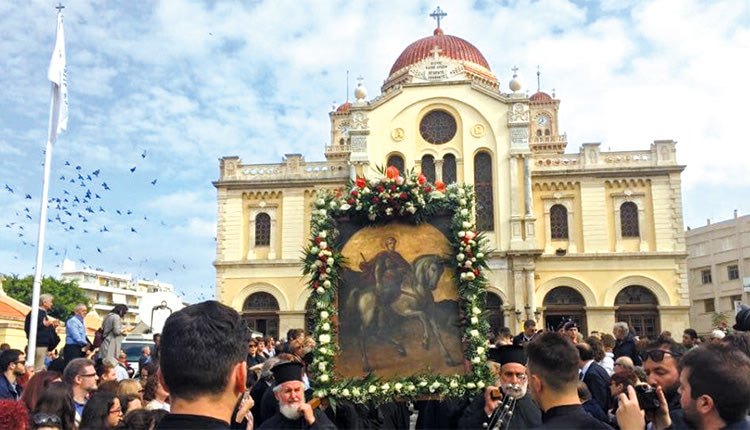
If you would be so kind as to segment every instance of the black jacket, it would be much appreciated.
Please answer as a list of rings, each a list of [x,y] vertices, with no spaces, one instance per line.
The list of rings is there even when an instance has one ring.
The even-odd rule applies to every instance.
[[[617,340],[613,352],[615,359],[622,356],[627,356],[631,358],[635,366],[641,366],[641,361],[640,357],[637,352],[635,341],[632,335],[628,334],[628,336],[621,340]]]
[[[609,388],[609,376],[605,369],[595,362],[592,362],[583,378],[583,381],[587,386],[591,394],[591,400],[598,404],[602,411],[607,410],[610,397]]]
[[[543,423],[540,429],[613,429],[608,425],[598,420],[587,413],[579,403],[572,405],[566,405],[554,407],[543,413],[542,419]]]
[[[37,334],[36,343],[36,347],[49,347],[52,341],[52,330],[55,329],[51,326],[44,326],[43,322],[47,319],[47,312],[43,309],[39,307],[38,314]],[[30,332],[30,326],[31,312],[29,312],[25,318],[24,329],[28,339]]]
[[[501,428],[506,429],[527,429],[537,427],[542,424],[542,415],[541,411],[531,398],[529,393],[516,402],[510,421],[506,424],[502,424]],[[484,429],[485,425],[489,426],[489,418],[485,413],[484,408],[485,402],[483,393],[479,393],[474,398],[471,403],[464,411],[458,423],[458,428],[463,429]]]

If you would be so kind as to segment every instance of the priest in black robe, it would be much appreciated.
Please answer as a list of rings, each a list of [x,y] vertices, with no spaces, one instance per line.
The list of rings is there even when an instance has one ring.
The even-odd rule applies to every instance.
[[[305,390],[302,380],[303,367],[302,363],[291,361],[278,364],[272,368],[275,384],[272,391],[279,404],[278,412],[263,422],[259,429],[336,429],[336,427],[322,411],[305,402],[304,394]]]
[[[463,413],[458,423],[458,428],[467,429],[491,429],[496,427],[504,429],[525,429],[539,427],[542,423],[542,413],[527,391],[527,385],[524,348],[520,346],[507,345],[490,349],[489,358],[490,364],[493,369],[499,368],[499,376],[496,386],[487,387],[484,392],[475,396]]]

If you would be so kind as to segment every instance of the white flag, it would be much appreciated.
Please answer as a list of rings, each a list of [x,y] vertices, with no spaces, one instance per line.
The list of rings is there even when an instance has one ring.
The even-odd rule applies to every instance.
[[[58,134],[66,129],[68,117],[68,105],[66,63],[63,24],[62,15],[61,10],[58,14],[56,41],[48,71],[48,78],[52,83],[52,105],[50,123],[50,142],[54,143]]]

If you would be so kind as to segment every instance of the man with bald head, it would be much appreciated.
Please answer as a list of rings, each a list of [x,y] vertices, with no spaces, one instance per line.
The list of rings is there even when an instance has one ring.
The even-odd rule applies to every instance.
[[[614,363],[614,373],[630,370],[635,370],[635,366],[631,358],[627,356],[621,356],[616,359]]]

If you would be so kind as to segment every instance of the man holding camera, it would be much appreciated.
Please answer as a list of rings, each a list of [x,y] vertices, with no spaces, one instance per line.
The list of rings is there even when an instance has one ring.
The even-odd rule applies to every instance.
[[[684,356],[681,363],[679,397],[684,419],[692,428],[711,429],[750,429],[746,419],[750,405],[750,359],[743,352],[729,345],[711,344],[693,349]],[[617,416],[619,426],[622,430],[641,429],[645,427],[644,414],[641,410],[633,387],[628,387],[628,393],[620,394]],[[652,423],[655,430],[660,430],[676,424],[671,420],[664,391],[658,387],[657,394],[661,402],[661,407],[654,412]]]

